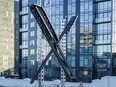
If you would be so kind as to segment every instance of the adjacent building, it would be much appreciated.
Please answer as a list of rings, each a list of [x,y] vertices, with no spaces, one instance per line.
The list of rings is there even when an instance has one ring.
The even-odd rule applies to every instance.
[[[15,11],[14,15],[15,21],[14,20],[15,24],[14,22],[15,26],[14,29],[15,27],[14,32],[14,36],[15,34],[14,40],[15,46],[13,47],[15,47],[14,51],[15,49],[14,55],[15,53],[15,61],[14,59],[15,63],[14,61],[15,69],[15,71],[14,71],[17,76],[19,73],[18,74],[19,70],[19,65],[20,67],[19,62],[19,1],[14,1],[15,5],[14,3],[14,11]]]
[[[62,30],[62,21],[65,19],[67,23],[73,15],[78,15],[78,19],[76,23],[71,30],[66,36],[66,43],[62,43],[60,44],[65,44],[66,50],[66,58],[70,65],[78,81],[82,80],[83,81],[88,81],[92,79],[101,78],[102,76],[111,75],[116,75],[116,53],[115,55],[116,49],[115,44],[116,44],[115,34],[116,30],[115,25],[116,16],[115,18],[116,1],[114,0],[20,0],[20,31],[20,56],[19,54],[20,61],[20,74],[21,78],[28,77],[32,77],[34,72],[36,72],[38,65],[39,60],[40,61],[41,57],[45,57],[49,51],[51,49],[50,48],[47,42],[43,41],[41,41],[42,39],[42,35],[40,32],[39,26],[37,25],[35,20],[31,13],[28,9],[27,4],[36,3],[43,6],[52,24],[53,25],[58,36],[61,34]],[[60,68],[57,60],[54,55],[52,55],[46,65],[44,69],[44,76],[46,80],[60,79]],[[88,73],[87,75],[83,75],[86,70]]]
[[[4,76],[8,75],[12,75],[13,74],[12,70],[13,72],[14,64],[14,0],[0,0],[0,14],[1,12],[0,17],[0,75],[6,75]]]

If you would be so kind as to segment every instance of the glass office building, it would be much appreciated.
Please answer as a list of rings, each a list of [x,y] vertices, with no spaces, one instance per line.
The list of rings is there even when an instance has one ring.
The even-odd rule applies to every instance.
[[[28,63],[27,65],[28,61],[28,24],[29,26],[28,21],[28,8],[27,3],[28,5],[28,0],[19,0],[19,8],[20,12],[19,21],[19,28],[20,26],[19,33],[20,31],[19,36],[19,46],[20,44],[19,49],[19,74],[20,78],[23,78],[21,77],[26,78],[28,74],[27,73],[27,67]]]
[[[99,78],[105,75],[111,75],[112,73],[112,67],[111,69],[112,65],[112,44],[111,40],[113,40],[112,37],[112,25],[111,27],[112,21],[112,17],[111,19],[112,15],[111,17],[112,13],[112,7],[111,3],[113,3],[109,0],[110,1],[105,1],[103,2],[97,1],[93,3],[93,57],[92,57],[94,65],[93,68],[93,78]]]
[[[47,42],[43,41],[44,43],[44,53],[40,48],[42,43],[40,43],[41,39],[40,36],[41,36],[39,27],[38,26],[32,15],[28,9],[27,7],[27,3],[36,3],[42,5],[46,12],[52,24],[53,25],[58,36],[61,34],[62,30],[61,25],[62,27],[62,20],[66,19],[66,24],[70,20],[71,16],[76,15],[78,15],[78,18],[75,24],[72,28],[70,32],[66,35],[66,43],[59,43],[61,44],[65,44],[66,48],[66,58],[70,65],[78,81],[81,80],[88,80],[92,79],[101,78],[102,76],[111,75],[116,75],[116,59],[115,50],[116,52],[115,45],[115,19],[116,19],[115,15],[115,11],[116,7],[115,8],[116,1],[114,0],[20,0],[20,17],[22,18],[20,22],[21,28],[20,27],[21,32],[20,33],[21,37],[20,46],[20,52],[22,56],[20,58],[20,63],[25,65],[27,67],[23,67],[21,68],[22,76],[24,72],[30,72],[24,74],[31,78],[33,76],[33,72],[36,72],[38,64],[39,53],[43,52],[44,59],[45,57],[49,51],[49,46]],[[60,79],[60,68],[58,63],[57,60],[54,55],[52,55],[46,65],[44,69],[44,76],[46,80]],[[84,71],[88,71],[88,75],[86,76],[84,75]]]

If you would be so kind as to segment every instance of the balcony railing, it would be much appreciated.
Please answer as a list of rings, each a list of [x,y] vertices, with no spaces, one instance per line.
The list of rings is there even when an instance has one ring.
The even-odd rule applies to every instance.
[[[111,21],[111,17],[106,17],[108,18],[98,18],[94,19],[94,23],[104,22]]]
[[[23,32],[28,31],[28,28],[20,28],[20,32]]]
[[[26,11],[20,11],[20,15],[27,14],[28,14],[28,10],[24,10]]]
[[[20,49],[28,48],[28,45],[20,45]]]

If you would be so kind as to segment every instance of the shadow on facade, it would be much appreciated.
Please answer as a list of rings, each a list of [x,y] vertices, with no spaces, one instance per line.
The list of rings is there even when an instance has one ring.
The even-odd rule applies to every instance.
[[[19,77],[17,73],[15,72],[14,68],[9,68],[11,69],[8,69],[0,73],[0,76],[4,76],[6,78],[15,78],[16,79],[17,78],[18,80]]]

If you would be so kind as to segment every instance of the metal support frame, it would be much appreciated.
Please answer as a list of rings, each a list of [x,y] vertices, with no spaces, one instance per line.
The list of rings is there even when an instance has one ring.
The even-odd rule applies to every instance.
[[[30,7],[30,11],[31,11],[38,24],[39,25],[42,32],[45,37],[51,48],[51,50],[48,54],[45,59],[42,63],[40,67],[39,67],[37,71],[34,75],[31,81],[29,82],[32,83],[33,83],[36,78],[41,71],[45,65],[47,61],[53,52],[54,52],[54,53],[63,69],[65,73],[68,78],[72,79],[74,75],[73,74],[71,69],[65,57],[65,56],[62,51],[58,43],[59,43],[63,36],[69,32],[72,26],[76,20],[77,18],[77,16],[72,16],[70,20],[59,37],[59,39],[57,36],[52,25],[51,24],[45,12],[41,6],[34,4],[32,4],[28,7]]]

